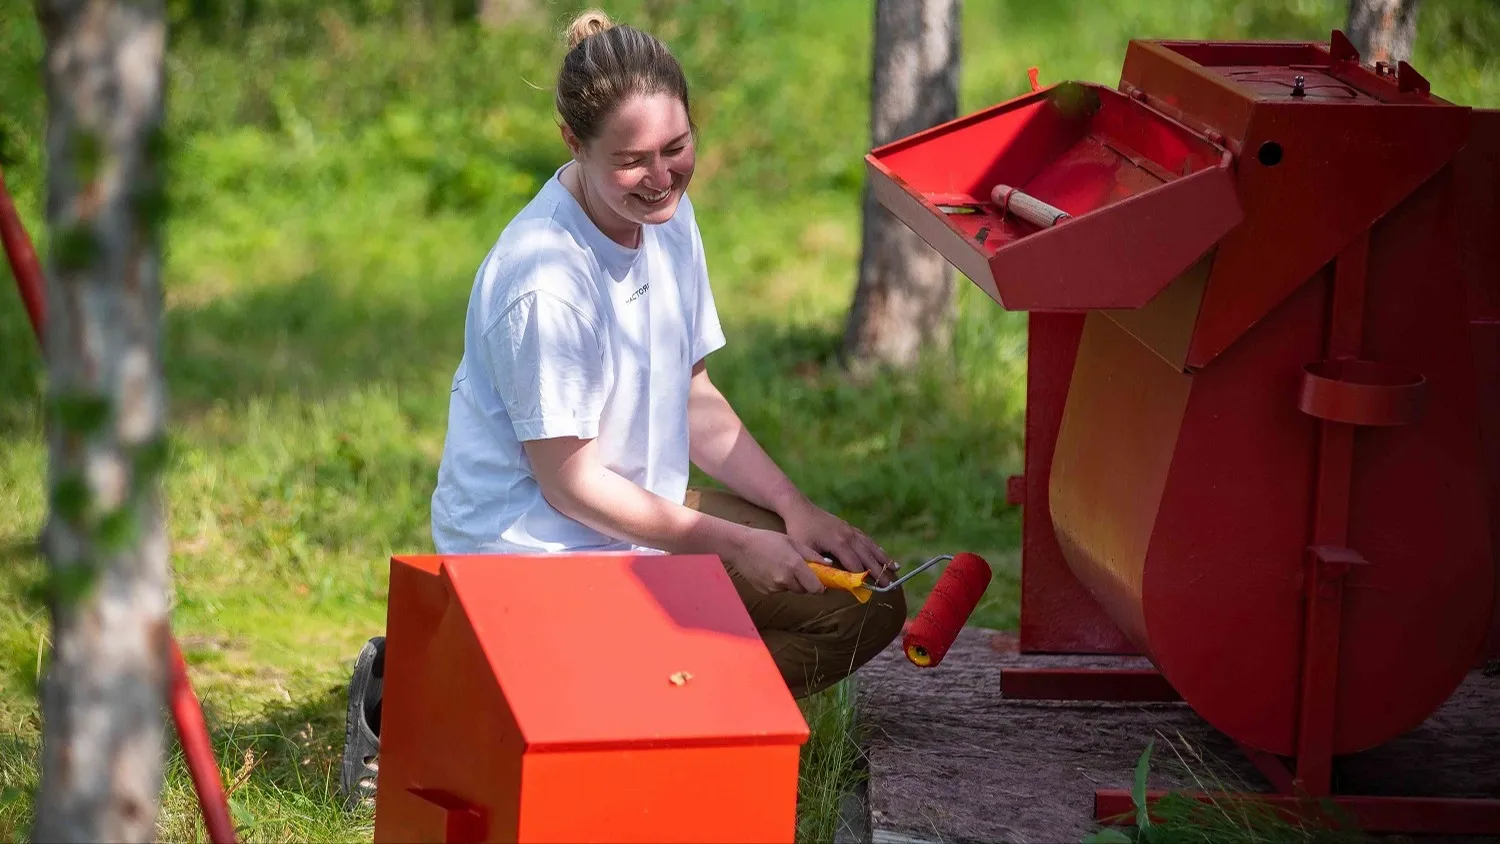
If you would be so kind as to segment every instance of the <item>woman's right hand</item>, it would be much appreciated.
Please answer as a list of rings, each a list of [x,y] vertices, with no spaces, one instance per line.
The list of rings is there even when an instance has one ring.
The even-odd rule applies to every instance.
[[[779,532],[759,529],[747,529],[746,534],[735,543],[733,549],[725,561],[755,589],[763,593],[783,591],[798,593],[821,593],[825,588],[807,564],[809,560],[815,561],[822,558],[815,551]]]

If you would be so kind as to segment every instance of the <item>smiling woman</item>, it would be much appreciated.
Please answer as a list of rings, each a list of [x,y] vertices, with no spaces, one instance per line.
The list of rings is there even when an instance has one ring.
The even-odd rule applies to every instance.
[[[907,612],[899,587],[862,603],[850,591],[826,590],[807,563],[827,559],[884,586],[896,564],[870,537],[810,501],[768,457],[709,377],[705,358],[725,344],[688,188],[695,166],[696,140],[686,81],[677,60],[657,38],[592,10],[574,21],[556,88],[561,136],[572,156],[506,226],[477,270],[464,325],[464,350],[452,380],[446,441],[431,504],[432,537],[442,555],[593,552],[714,554],[719,557],[791,692],[799,698],[827,688],[863,665],[898,636]],[[358,660],[351,691],[344,783],[350,797],[367,796],[374,786],[382,660],[377,639]],[[687,490],[691,465],[728,487],[728,491]]]

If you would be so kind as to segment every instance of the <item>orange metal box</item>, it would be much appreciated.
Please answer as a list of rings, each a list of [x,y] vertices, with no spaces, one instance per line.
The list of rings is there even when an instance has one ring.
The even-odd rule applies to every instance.
[[[595,841],[788,842],[794,839],[799,754],[809,729],[717,557],[689,555],[542,555],[393,557],[388,612],[375,841]]]

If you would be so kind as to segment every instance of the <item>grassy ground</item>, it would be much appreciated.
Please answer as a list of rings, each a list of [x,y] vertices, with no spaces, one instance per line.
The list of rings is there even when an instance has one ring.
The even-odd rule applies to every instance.
[[[178,631],[212,727],[246,840],[343,840],[369,837],[369,817],[343,817],[334,794],[347,669],[361,642],[382,629],[387,558],[428,550],[427,505],[444,432],[446,388],[460,350],[462,315],[474,268],[505,221],[564,159],[546,92],[559,51],[551,31],[577,6],[546,3],[547,21],[494,34],[381,12],[373,3],[268,0],[259,4],[172,3],[180,18],[170,58],[173,165],[165,346],[175,450],[168,481]],[[730,345],[710,362],[716,378],[771,453],[810,494],[908,560],[965,549],[986,555],[997,576],[974,622],[1004,628],[1017,622],[1018,513],[1004,504],[1005,479],[1020,467],[1025,325],[964,283],[954,347],[909,376],[853,386],[831,365],[853,286],[868,95],[869,4],[857,1],[718,3],[629,0],[607,8],[670,39],[688,67],[704,141],[694,191]],[[1323,37],[1343,19],[1344,0],[1040,3],[1018,0],[967,0],[962,102],[966,111],[1023,92],[1029,64],[1048,82],[1070,77],[1115,83],[1128,37]],[[24,835],[35,778],[35,686],[46,646],[47,617],[19,597],[40,571],[29,545],[44,517],[40,365],[17,300],[0,291],[0,717],[0,839]],[[39,160],[44,111],[36,71],[41,45],[28,3],[0,0],[0,165],[41,248]],[[1443,96],[1478,105],[1500,105],[1500,67],[1483,46],[1500,38],[1494,6],[1477,0],[1428,0],[1416,63]],[[802,838],[827,840],[838,793],[848,785],[848,687],[808,703],[815,736],[804,761]],[[163,839],[201,837],[186,776],[175,767],[164,799]],[[263,18],[245,23],[222,9],[260,8]]]

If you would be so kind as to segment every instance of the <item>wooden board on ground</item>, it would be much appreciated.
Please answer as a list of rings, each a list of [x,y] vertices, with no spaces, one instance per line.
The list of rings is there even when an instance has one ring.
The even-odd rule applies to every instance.
[[[939,667],[919,671],[901,656],[899,640],[857,674],[859,722],[868,764],[866,840],[878,842],[1078,842],[1093,830],[1093,796],[1095,788],[1130,788],[1135,765],[1148,740],[1155,738],[1150,788],[1195,788],[1194,776],[1218,778],[1205,785],[1268,791],[1269,785],[1228,740],[1181,703],[1067,703],[1002,700],[999,690],[1002,666],[1079,666],[1150,667],[1143,661],[1017,654],[1014,634],[972,628],[965,630]],[[1492,797],[1500,793],[1500,679],[1474,672],[1449,702],[1419,729],[1378,749],[1342,761],[1338,769],[1344,790],[1357,793]]]

